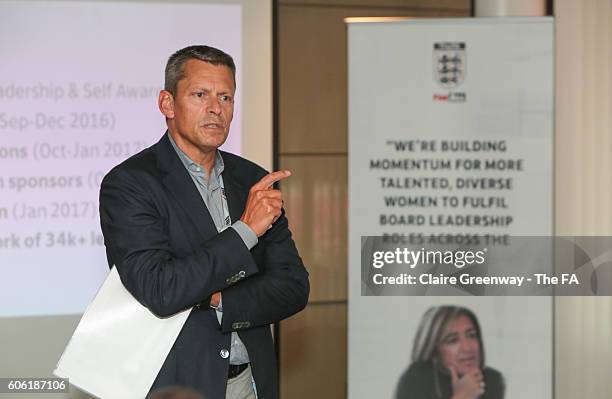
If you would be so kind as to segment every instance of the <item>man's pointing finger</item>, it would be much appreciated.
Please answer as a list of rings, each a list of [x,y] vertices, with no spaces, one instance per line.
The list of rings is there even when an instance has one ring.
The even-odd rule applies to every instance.
[[[259,182],[256,183],[253,187],[260,190],[265,190],[271,188],[274,183],[290,176],[291,172],[287,170],[282,171],[278,171],[270,173],[262,178]]]

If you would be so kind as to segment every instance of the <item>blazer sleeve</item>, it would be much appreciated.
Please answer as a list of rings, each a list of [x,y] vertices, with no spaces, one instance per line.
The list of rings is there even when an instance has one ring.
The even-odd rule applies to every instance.
[[[167,317],[208,299],[214,292],[221,291],[233,283],[236,275],[247,277],[257,272],[257,267],[249,251],[235,229],[227,229],[202,243],[194,252],[184,257],[176,257],[171,248],[168,226],[167,210],[160,206],[150,185],[146,185],[142,176],[119,169],[113,169],[103,180],[100,192],[100,219],[110,265],[114,264],[124,285],[137,300],[158,316]]]
[[[260,326],[277,322],[298,312],[307,305],[309,293],[309,285],[308,274],[298,253],[289,231],[287,218],[283,209],[281,216],[267,233],[260,237],[258,245],[264,245],[263,261],[259,265],[259,272],[223,290],[223,308],[222,331],[227,332]]]

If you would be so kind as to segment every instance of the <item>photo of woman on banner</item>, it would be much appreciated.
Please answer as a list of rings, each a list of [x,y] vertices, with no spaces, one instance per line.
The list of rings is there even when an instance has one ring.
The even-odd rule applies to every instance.
[[[431,308],[425,312],[420,322],[412,350],[412,363],[402,375],[398,383],[395,396],[396,399],[503,399],[505,391],[505,386],[502,374],[491,368],[485,366],[485,354],[480,325],[475,314],[467,308],[456,306],[439,306]]]

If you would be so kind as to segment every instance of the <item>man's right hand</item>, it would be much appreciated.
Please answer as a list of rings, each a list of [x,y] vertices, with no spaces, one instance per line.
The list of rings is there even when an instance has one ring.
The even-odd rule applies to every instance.
[[[251,187],[243,215],[240,219],[251,228],[258,237],[262,236],[280,216],[283,203],[281,192],[272,188],[274,183],[290,176],[292,172],[284,170],[270,173],[262,178],[261,180]]]

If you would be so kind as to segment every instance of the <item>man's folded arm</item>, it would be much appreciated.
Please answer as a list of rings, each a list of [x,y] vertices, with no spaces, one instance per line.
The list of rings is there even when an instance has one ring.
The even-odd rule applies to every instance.
[[[239,330],[274,323],[286,318],[302,310],[307,304],[310,289],[307,272],[298,253],[288,228],[288,223],[283,210],[283,214],[269,231],[259,239],[261,245],[265,245],[265,263],[255,275],[241,280],[234,285],[222,290],[223,308],[222,330],[226,332]]]
[[[101,224],[105,239],[109,261],[115,264],[123,284],[134,297],[155,314],[161,317],[169,316],[206,300],[215,292],[225,290],[232,282],[232,277],[238,274],[248,277],[257,272],[257,266],[239,234],[233,229],[228,229],[204,242],[190,256],[176,257],[170,249],[167,221],[161,215],[162,210],[158,208],[144,185],[131,175],[116,170],[108,174],[102,184],[100,194],[100,206]]]

